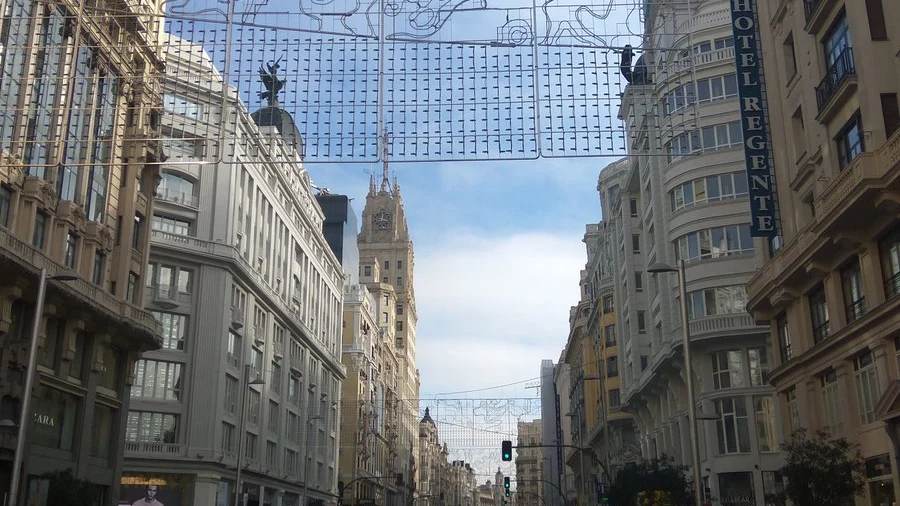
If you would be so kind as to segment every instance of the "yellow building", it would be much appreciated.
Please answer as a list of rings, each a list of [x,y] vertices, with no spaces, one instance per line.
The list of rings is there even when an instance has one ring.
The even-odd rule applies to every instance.
[[[791,2],[753,2],[759,22],[769,109],[769,138],[774,161],[781,239],[756,248],[760,269],[747,285],[748,309],[758,321],[770,323],[776,365],[768,378],[779,394],[783,435],[786,439],[797,428],[822,429],[860,444],[867,465],[866,492],[856,503],[876,506],[898,501],[897,422],[900,412],[900,336],[900,179],[900,109],[897,102],[900,91],[900,43],[891,30],[900,26],[900,4],[894,1],[800,0]]]
[[[159,139],[160,71],[158,4],[139,1],[112,5],[102,2],[2,0],[0,10],[5,17],[0,35],[0,291],[1,376],[2,419],[15,419],[20,407],[41,268],[53,277],[65,272],[77,275],[77,280],[49,280],[39,326],[37,368],[24,469],[19,496],[33,477],[59,469],[71,469],[77,477],[102,485],[105,498],[118,497],[125,432],[136,428],[125,424],[133,365],[142,351],[160,348],[160,325],[141,307],[149,248],[149,225],[162,155]],[[8,492],[16,433],[8,429],[0,435],[0,495]]]
[[[542,440],[542,420],[538,419],[530,422],[517,422],[517,445],[515,462],[516,470],[516,498],[520,506],[538,504],[543,496],[543,486],[542,479],[544,471],[543,454],[542,447],[528,448],[522,446],[535,445],[540,445]]]

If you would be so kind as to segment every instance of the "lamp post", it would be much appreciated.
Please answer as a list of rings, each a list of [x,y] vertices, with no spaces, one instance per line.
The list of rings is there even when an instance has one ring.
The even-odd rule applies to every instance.
[[[41,268],[39,275],[38,290],[31,332],[25,383],[20,408],[16,447],[12,468],[12,473],[7,505],[12,506],[17,506],[17,495],[21,478],[21,469],[23,460],[31,410],[30,406],[35,374],[40,321],[42,316],[46,293],[46,285],[48,280],[66,281],[73,281],[78,279],[78,275],[73,272],[62,272],[56,275],[48,276],[46,268]]]
[[[248,408],[246,402],[250,385],[261,385],[265,383],[261,378],[250,379],[251,368],[250,364],[245,364],[242,379],[242,390],[239,422],[237,463],[236,480],[234,498],[234,506],[241,506],[242,484],[241,482],[244,456],[245,428],[246,415]]]
[[[674,268],[666,264],[660,263],[649,266],[648,272],[655,274],[677,272],[680,292],[680,311],[684,359],[686,366],[686,384],[688,400],[688,416],[690,428],[690,437],[693,479],[695,492],[695,502],[696,506],[702,506],[703,496],[703,485],[701,479],[698,427],[697,422],[697,413],[693,380],[690,341],[690,333],[687,306],[687,291],[685,277],[685,264],[683,259],[678,261],[678,267]]]
[[[324,418],[318,414],[307,418],[307,430],[304,466],[303,492],[303,504],[300,506],[308,506],[309,503],[308,498],[308,483],[310,476],[309,466],[310,462],[310,441],[311,431],[313,424],[313,420],[321,420]]]

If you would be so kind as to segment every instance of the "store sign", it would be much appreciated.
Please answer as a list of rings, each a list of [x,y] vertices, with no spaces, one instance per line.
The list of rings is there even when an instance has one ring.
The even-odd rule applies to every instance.
[[[776,237],[778,220],[774,174],[770,154],[770,143],[765,110],[763,77],[761,68],[759,34],[756,22],[756,0],[731,0],[734,42],[737,71],[737,77],[746,168],[748,177],[749,195],[751,210],[751,235],[755,237]]]

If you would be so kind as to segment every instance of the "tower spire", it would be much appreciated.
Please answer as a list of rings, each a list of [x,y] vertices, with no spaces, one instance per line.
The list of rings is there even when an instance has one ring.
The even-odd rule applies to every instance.
[[[380,187],[380,191],[387,191],[389,187],[389,173],[388,162],[390,142],[389,134],[385,130],[382,139],[382,150],[383,170],[381,186]]]

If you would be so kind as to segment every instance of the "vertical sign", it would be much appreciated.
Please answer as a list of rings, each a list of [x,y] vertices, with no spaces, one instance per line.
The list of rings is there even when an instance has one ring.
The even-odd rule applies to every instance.
[[[731,0],[733,29],[741,119],[751,212],[751,236],[772,238],[777,236],[778,216],[774,177],[764,98],[765,93],[759,43],[759,33],[756,21],[756,0]]]

